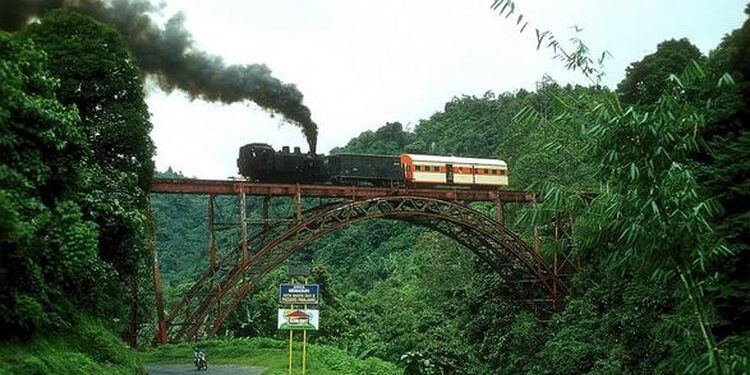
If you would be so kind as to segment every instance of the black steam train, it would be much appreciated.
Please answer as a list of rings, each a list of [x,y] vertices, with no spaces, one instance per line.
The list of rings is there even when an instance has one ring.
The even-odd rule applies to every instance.
[[[239,174],[251,181],[273,183],[325,183],[382,186],[404,186],[404,173],[398,156],[355,154],[336,154],[327,156],[301,152],[299,147],[295,147],[292,152],[287,145],[277,152],[270,145],[263,143],[252,143],[241,147],[237,161]]]

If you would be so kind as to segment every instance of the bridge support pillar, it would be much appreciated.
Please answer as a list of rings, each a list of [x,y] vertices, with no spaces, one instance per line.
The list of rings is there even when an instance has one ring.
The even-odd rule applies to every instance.
[[[209,240],[209,262],[211,271],[215,271],[217,267],[216,251],[215,242],[215,195],[209,195],[208,206],[208,218]]]
[[[298,183],[296,186],[295,199],[296,219],[298,223],[301,219],[302,214],[301,195],[301,191],[300,186]]]
[[[239,201],[240,209],[241,238],[242,247],[241,264],[246,264],[249,258],[248,247],[248,230],[246,214],[246,195],[244,191],[240,193],[240,203]]]
[[[497,213],[497,221],[502,224],[505,225],[505,223],[504,202],[499,197],[496,199]]]
[[[264,196],[262,203],[262,224],[260,234],[261,232],[260,239],[260,248],[266,245],[266,233],[270,227],[270,204],[271,196]]]
[[[167,329],[167,323],[165,317],[159,266],[158,253],[156,248],[155,229],[155,225],[150,203],[149,201],[149,222],[150,226],[149,231],[149,248],[152,262],[152,275],[154,287],[156,308],[157,312],[157,338],[158,343],[164,344],[168,342]]]

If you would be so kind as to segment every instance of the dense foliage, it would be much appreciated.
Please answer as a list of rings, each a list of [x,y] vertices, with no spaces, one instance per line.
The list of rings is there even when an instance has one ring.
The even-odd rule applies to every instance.
[[[28,375],[67,374],[76,373],[118,375],[136,375],[144,373],[142,361],[134,351],[127,350],[118,336],[112,332],[109,324],[89,317],[81,316],[76,318],[74,327],[46,333],[40,333],[33,341],[20,343],[13,341],[0,342],[0,374],[5,375],[21,374]]]
[[[50,74],[60,81],[57,97],[63,104],[76,106],[80,117],[80,128],[86,140],[87,149],[81,156],[84,160],[87,173],[77,180],[82,207],[88,218],[97,223],[100,231],[99,242],[100,255],[123,275],[133,274],[144,254],[143,237],[143,216],[140,211],[146,207],[146,193],[153,170],[153,144],[149,135],[151,125],[138,68],[133,61],[121,36],[114,28],[102,25],[80,14],[57,11],[46,15],[42,23],[30,25],[24,33],[40,47],[54,63],[49,66]]]
[[[2,224],[0,273],[1,281],[0,330],[3,335],[28,334],[40,327],[63,324],[59,305],[66,304],[67,297],[91,301],[88,293],[96,279],[95,270],[101,265],[96,256],[96,225],[82,218],[80,207],[75,202],[74,192],[66,181],[76,178],[79,163],[76,156],[84,143],[83,136],[77,126],[78,116],[75,108],[65,106],[56,99],[57,82],[46,70],[45,54],[33,45],[15,36],[1,34],[0,41],[3,63],[0,73],[2,80],[0,103],[2,148],[0,170],[0,208]]]
[[[665,87],[665,80],[669,75],[679,73],[692,61],[699,61],[702,57],[701,51],[688,40],[683,38],[679,40],[670,40],[660,43],[654,53],[646,56],[640,61],[632,63],[626,70],[627,74],[624,80],[618,84],[618,91],[621,95],[622,102],[629,104],[649,105],[657,101]]]
[[[750,109],[748,105],[750,99],[750,22],[745,22],[743,27],[731,33],[711,56],[717,66],[708,66],[717,74],[723,74],[722,68],[737,80],[735,101],[725,109],[718,112],[712,125],[704,132],[708,150],[704,155],[703,186],[707,193],[715,197],[722,210],[714,219],[716,230],[735,256],[722,259],[716,269],[719,276],[718,284],[723,287],[711,290],[721,317],[717,329],[717,335],[722,338],[732,335],[746,334],[750,329],[750,276],[747,271],[750,267],[750,182]]]
[[[127,322],[129,301],[138,269],[145,261],[146,188],[152,172],[153,146],[149,136],[150,126],[140,77],[119,34],[111,28],[74,13],[53,12],[17,34],[0,34],[0,217],[2,222],[0,236],[0,335],[7,337],[27,337],[41,330],[65,327],[72,324],[74,315],[80,311],[109,318],[111,322]]]
[[[537,206],[508,206],[508,224],[527,240],[538,225],[544,258],[569,258],[566,282],[569,287],[563,308],[550,316],[533,315],[507,289],[503,280],[467,250],[443,236],[405,223],[377,220],[359,223],[312,243],[298,260],[313,259],[312,279],[322,286],[322,328],[311,340],[339,348],[358,358],[378,357],[401,365],[405,374],[741,374],[750,372],[750,146],[750,20],[705,56],[686,39],[659,43],[655,52],[632,64],[615,92],[603,87],[561,86],[545,76],[534,90],[453,98],[442,110],[407,130],[397,121],[358,136],[334,152],[389,154],[415,152],[501,158],[510,163],[512,187],[539,190],[542,200]],[[0,337],[22,339],[51,328],[64,333],[80,311],[124,322],[129,311],[134,322],[144,312],[136,302],[148,292],[139,285],[146,253],[146,188],[152,172],[150,127],[139,74],[117,32],[76,13],[54,12],[19,33],[0,36]],[[152,204],[168,306],[208,267],[207,199],[200,197],[154,196]],[[228,336],[276,336],[277,284],[287,278],[284,269],[276,269],[225,323]],[[237,246],[237,197],[216,198],[217,222],[226,224],[216,240],[222,254]],[[361,363],[321,345],[318,360],[365,371],[393,372],[393,367],[372,359]],[[289,200],[274,199],[269,206],[276,219],[290,215]],[[248,199],[251,223],[258,226],[261,198]],[[557,242],[554,222],[563,222],[564,236]],[[492,215],[494,207],[477,203],[474,208]],[[262,345],[279,346],[278,341],[259,339]],[[185,178],[170,170],[160,177]],[[14,366],[36,365],[19,360]]]

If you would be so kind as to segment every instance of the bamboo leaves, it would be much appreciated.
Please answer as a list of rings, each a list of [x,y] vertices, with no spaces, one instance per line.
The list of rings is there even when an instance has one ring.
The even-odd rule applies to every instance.
[[[549,31],[545,31],[540,33],[540,31],[539,29],[535,29],[536,35],[537,44],[536,49],[538,50],[540,49],[543,42],[546,37],[550,32]]]
[[[535,34],[536,49],[541,50],[543,46],[548,49],[552,50],[554,58],[561,61],[568,70],[578,70],[584,74],[593,84],[598,85],[604,75],[603,67],[605,60],[612,55],[607,51],[602,52],[596,61],[589,57],[589,48],[577,37],[570,38],[573,48],[571,52],[564,48],[550,30],[543,30],[539,28],[534,28]],[[516,12],[516,5],[514,1],[510,0],[494,0],[490,8],[494,11],[499,10],[500,17],[508,18]],[[518,32],[522,35],[530,23],[527,17],[523,14],[519,14],[515,21],[515,26],[519,26],[524,21]],[[584,30],[575,24],[572,28],[577,35]]]

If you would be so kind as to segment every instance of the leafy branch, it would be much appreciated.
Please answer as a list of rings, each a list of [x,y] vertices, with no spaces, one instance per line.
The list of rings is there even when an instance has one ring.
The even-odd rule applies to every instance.
[[[578,70],[594,85],[599,85],[604,74],[604,63],[607,58],[611,58],[611,54],[607,51],[604,51],[595,59],[591,57],[591,51],[581,38],[575,36],[569,39],[571,45],[567,47],[563,45],[552,31],[538,28],[531,26],[535,31],[536,47],[537,50],[544,48],[553,50],[553,58],[563,63],[566,69],[574,71]],[[516,12],[517,7],[513,0],[494,0],[490,8],[494,11],[499,11],[500,16],[507,19]],[[521,35],[531,24],[527,17],[519,12],[515,24]],[[577,26],[573,26],[574,32],[579,33],[584,30]]]

